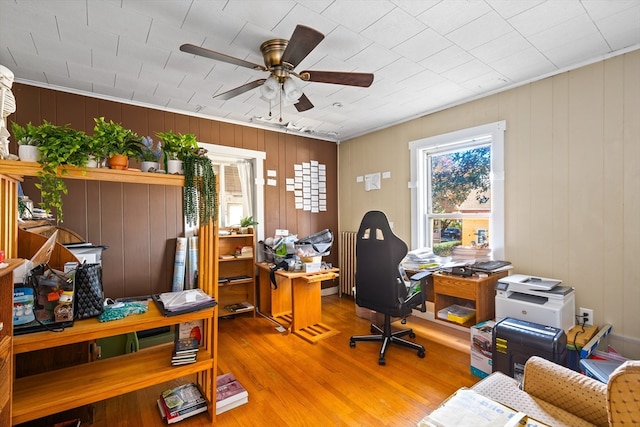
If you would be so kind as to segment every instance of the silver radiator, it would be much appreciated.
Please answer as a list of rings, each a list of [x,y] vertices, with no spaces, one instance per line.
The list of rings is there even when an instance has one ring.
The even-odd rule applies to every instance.
[[[340,284],[340,295],[346,294],[347,295],[353,296],[354,292],[353,289],[355,285],[356,259],[356,238],[357,232],[349,231],[341,231],[339,238]]]

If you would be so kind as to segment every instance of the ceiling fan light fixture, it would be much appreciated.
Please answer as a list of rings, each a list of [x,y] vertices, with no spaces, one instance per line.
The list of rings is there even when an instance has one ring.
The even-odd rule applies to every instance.
[[[294,103],[296,101],[301,97],[303,93],[297,85],[291,78],[287,78],[283,85],[283,89],[287,100]]]
[[[278,81],[271,75],[260,88],[261,94],[264,99],[270,100],[274,100],[277,96],[280,90],[280,85]]]

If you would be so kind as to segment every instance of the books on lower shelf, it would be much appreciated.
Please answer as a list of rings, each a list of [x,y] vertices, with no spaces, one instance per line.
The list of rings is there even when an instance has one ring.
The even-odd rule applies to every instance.
[[[185,338],[179,339],[175,341],[175,346],[171,362],[172,366],[176,366],[188,364],[195,363],[197,359],[197,354],[199,350],[199,342],[195,337]]]
[[[248,392],[232,374],[228,373],[217,377],[216,382],[216,413],[217,415],[242,405],[248,402]]]
[[[207,411],[208,408],[206,399],[198,387],[195,383],[188,383],[162,392],[157,402],[160,414],[167,424],[171,424],[200,413]]]
[[[244,302],[227,305],[224,308],[229,311],[236,313],[240,313],[253,310],[254,306],[248,302]]]

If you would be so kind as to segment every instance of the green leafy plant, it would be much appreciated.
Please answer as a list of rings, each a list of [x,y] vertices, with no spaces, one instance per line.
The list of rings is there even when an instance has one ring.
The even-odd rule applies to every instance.
[[[192,154],[194,150],[198,150],[197,140],[195,134],[177,134],[170,130],[167,132],[157,132],[156,135],[162,142],[162,149],[165,155],[165,160],[184,160],[185,156]]]
[[[184,186],[184,195],[183,204],[184,214],[188,224],[192,225],[201,224],[206,224],[217,219],[218,209],[217,183],[216,178],[211,161],[206,155],[206,150],[202,149],[197,149],[186,153],[183,158],[183,166],[185,179]]]
[[[96,149],[100,149],[101,153],[108,157],[118,154],[133,158],[140,158],[142,155],[142,138],[129,129],[124,128],[121,124],[115,123],[111,120],[107,122],[104,117],[94,118],[95,123],[93,137],[92,136]]]
[[[68,124],[60,126],[44,121],[42,125],[33,128],[33,137],[41,142],[39,147],[40,155],[39,161],[41,168],[38,174],[40,182],[35,185],[41,192],[42,201],[41,206],[46,212],[55,212],[55,216],[58,222],[63,222],[63,208],[62,196],[67,193],[67,187],[61,176],[68,174],[66,166],[73,166],[82,167],[86,165],[89,156],[86,151],[87,135],[83,132],[72,129]]]
[[[35,134],[37,127],[32,125],[30,121],[25,127],[23,127],[15,122],[12,122],[11,126],[13,135],[18,145],[25,145],[40,146],[40,141],[36,138]]]
[[[253,216],[246,216],[248,217],[243,217],[240,221],[240,227],[249,227],[253,226],[258,225],[258,222],[253,219]]]

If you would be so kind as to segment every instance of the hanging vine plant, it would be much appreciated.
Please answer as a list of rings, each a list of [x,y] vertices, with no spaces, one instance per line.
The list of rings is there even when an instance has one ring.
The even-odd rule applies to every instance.
[[[68,173],[66,166],[76,166],[81,167],[86,165],[88,158],[86,150],[87,135],[83,132],[72,129],[68,124],[63,126],[54,125],[46,120],[40,125],[33,128],[33,137],[40,141],[39,151],[40,155],[39,161],[41,168],[37,175],[41,181],[35,185],[41,192],[42,201],[39,205],[48,213],[55,213],[57,222],[63,222],[63,203],[62,196],[67,194],[67,187],[62,177]]]
[[[207,150],[200,148],[183,156],[183,167],[185,180],[183,206],[185,217],[189,225],[204,224],[216,221],[218,212],[218,199],[216,178],[211,161],[206,155]]]

